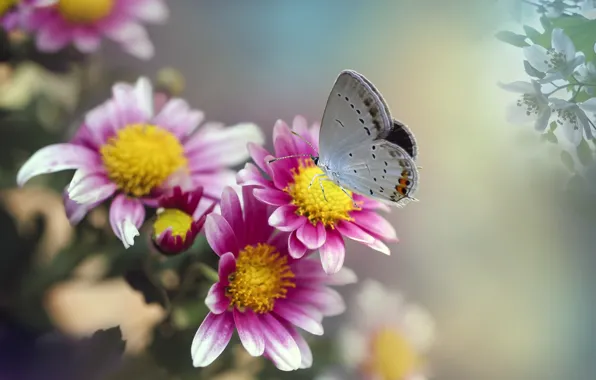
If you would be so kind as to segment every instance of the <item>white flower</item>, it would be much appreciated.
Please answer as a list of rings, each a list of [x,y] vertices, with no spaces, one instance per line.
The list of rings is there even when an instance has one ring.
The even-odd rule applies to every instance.
[[[596,19],[596,2],[592,0],[587,0],[582,3],[581,10],[581,15],[586,18],[592,20]]]
[[[585,112],[596,112],[596,98],[592,98],[582,103],[575,103],[566,101],[562,99],[551,98],[552,108],[556,118],[555,120],[559,128],[561,128],[566,138],[575,146],[579,145],[584,136],[589,139],[593,139],[592,129],[592,125]]]
[[[424,364],[424,355],[429,349],[434,340],[434,322],[426,311],[417,306],[406,304],[401,295],[388,291],[379,282],[368,280],[362,283],[362,287],[355,300],[354,320],[339,332],[339,345],[341,356],[345,366],[353,370],[362,371],[362,375],[368,378],[395,379],[406,380],[411,379],[424,380],[427,369]]]
[[[524,48],[524,55],[530,64],[539,71],[548,74],[539,82],[544,83],[551,82],[555,80],[567,78],[572,74],[576,67],[583,63],[585,58],[581,52],[577,52],[571,39],[559,28],[555,28],[552,33],[551,40],[551,44],[552,48],[548,49],[536,44]]]
[[[596,67],[593,62],[588,62],[577,67],[575,72],[575,76],[578,81],[585,84],[594,84],[596,87]],[[586,86],[585,88],[586,92],[593,95],[595,92],[595,86]]]
[[[542,93],[540,84],[532,79],[532,83],[528,82],[519,81],[506,84],[499,84],[504,90],[522,94],[516,101],[508,106],[507,111],[507,121],[514,124],[523,124],[534,123],[535,129],[542,132],[547,128],[551,112],[547,96]]]

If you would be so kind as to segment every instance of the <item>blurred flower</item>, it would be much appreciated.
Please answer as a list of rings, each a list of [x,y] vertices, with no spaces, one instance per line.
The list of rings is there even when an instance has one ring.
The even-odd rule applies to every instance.
[[[141,59],[150,59],[154,54],[154,48],[144,27],[140,22],[155,23],[163,23],[168,17],[168,9],[164,0],[88,0],[84,1],[76,0],[49,0],[50,5],[43,7],[22,7],[25,29],[37,33],[36,39],[38,50],[46,52],[55,52],[72,43],[82,52],[89,53],[96,51],[100,45],[102,36],[104,35],[120,44],[125,51]]]
[[[263,361],[248,354],[239,343],[232,347],[232,366],[226,366],[225,370],[221,373],[219,366],[215,365],[211,365],[207,367],[201,372],[203,378],[213,380],[258,380],[258,373],[263,369]]]
[[[426,311],[417,306],[406,304],[401,295],[388,291],[379,282],[368,280],[363,283],[360,291],[355,298],[354,318],[351,324],[339,331],[339,347],[343,361],[347,367],[354,369],[367,379],[392,380],[421,380],[425,379],[426,364],[423,356],[429,349],[434,339],[434,323]]]
[[[249,150],[254,161],[271,179],[264,179],[258,168],[249,162],[238,174],[238,183],[246,185],[257,185],[254,196],[262,202],[277,207],[269,219],[269,224],[282,231],[290,232],[288,242],[290,255],[294,258],[300,258],[309,250],[319,249],[324,270],[328,273],[335,273],[342,267],[345,256],[344,236],[367,245],[372,248],[386,254],[390,253],[389,248],[381,241],[398,242],[395,230],[390,223],[376,213],[376,209],[388,210],[388,207],[358,194],[352,194],[354,201],[333,182],[313,180],[316,175],[323,173],[310,158],[302,159],[285,159],[269,164],[268,161],[274,158],[263,148],[255,144],[249,144]],[[273,134],[276,157],[295,155],[317,155],[318,143],[318,125],[309,129],[306,120],[301,117],[295,117],[292,129],[304,139],[294,136],[287,124],[281,120],[276,123]]]
[[[575,146],[579,145],[585,135],[589,139],[593,138],[592,129],[592,125],[585,112],[585,111],[596,112],[596,98],[592,98],[582,103],[576,103],[570,102],[560,99],[553,98],[551,99],[553,111],[556,115],[556,122],[560,128],[562,128],[565,137]]]
[[[154,110],[152,86],[146,78],[140,78],[135,87],[120,82],[113,87],[113,97],[87,114],[84,123],[70,143],[55,144],[40,149],[21,167],[16,180],[20,186],[36,175],[71,169],[78,169],[66,191],[65,202],[66,213],[72,223],[76,224],[92,209],[114,194],[109,216],[112,229],[127,248],[134,244],[134,239],[145,218],[144,204],[154,207],[164,191],[175,186],[183,186],[184,191],[190,187],[202,186],[206,197],[218,201],[224,186],[234,183],[235,173],[225,167],[240,163],[248,157],[246,142],[262,142],[263,138],[260,130],[254,124],[242,124],[225,129],[220,125],[207,124],[196,133],[192,133],[203,119],[203,112],[191,109],[184,99],[173,98],[156,114]]]
[[[596,19],[596,3],[592,0],[587,0],[582,2],[581,7],[581,15],[586,18],[592,20]]]
[[[253,356],[265,355],[281,370],[287,371],[310,367],[312,363],[312,354],[307,343],[294,326],[316,335],[323,335],[322,317],[341,314],[345,308],[342,297],[327,285],[342,285],[356,281],[356,276],[351,270],[345,269],[332,276],[326,275],[316,261],[308,259],[294,260],[288,253],[288,233],[275,234],[275,229],[266,223],[271,211],[268,206],[254,198],[251,187],[242,187],[243,208],[237,193],[229,187],[222,194],[221,215],[212,213],[207,218],[205,229],[207,240],[219,258],[219,281],[212,286],[205,301],[210,311],[195,335],[191,348],[194,367],[204,367],[209,365],[224,351],[236,327],[243,346]]]
[[[532,45],[524,48],[524,55],[530,64],[539,71],[548,74],[539,82],[543,83],[548,83],[555,80],[568,78],[580,64],[584,63],[585,57],[581,52],[577,52],[572,40],[559,28],[555,28],[552,32],[551,42],[552,48],[547,49],[537,44]]]
[[[19,12],[25,7],[33,7],[46,6],[55,2],[55,0],[0,0],[0,26],[6,30],[11,31],[19,27],[21,23],[22,12]]]
[[[516,124],[524,124],[533,123],[536,130],[541,132],[546,130],[551,114],[548,98],[542,93],[540,84],[532,79],[532,83],[520,81],[504,84],[499,84],[504,90],[522,94],[516,101],[508,106],[507,111],[507,118],[509,122]]]
[[[588,62],[577,67],[575,74],[578,81],[582,83],[596,85],[596,67],[593,62]],[[594,95],[595,93],[595,86],[587,86],[585,89],[589,94]]]
[[[189,249],[202,228],[204,224],[207,213],[211,211],[215,203],[212,202],[212,207],[205,213],[195,213],[202,198],[203,191],[201,187],[192,192],[183,192],[180,187],[175,187],[171,193],[166,195],[159,200],[159,207],[156,218],[153,224],[153,233],[152,237],[155,247],[161,252],[166,255],[173,255],[181,253]]]

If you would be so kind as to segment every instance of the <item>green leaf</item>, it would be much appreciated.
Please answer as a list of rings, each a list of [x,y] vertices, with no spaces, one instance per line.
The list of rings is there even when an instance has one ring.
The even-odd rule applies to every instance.
[[[554,132],[556,129],[558,125],[556,121],[552,121],[550,124],[550,132]]]
[[[545,77],[545,73],[543,73],[534,68],[528,61],[524,60],[524,68],[526,72],[529,76],[541,79]]]
[[[594,160],[593,153],[588,143],[584,138],[580,143],[577,148],[577,155],[580,162],[585,166],[589,165]]]
[[[586,58],[586,61],[594,61],[596,58],[596,53],[594,50],[594,45],[596,41],[596,20],[590,20],[580,15],[575,15],[571,16],[563,16],[552,20],[553,27],[563,29],[565,33],[573,42],[577,51],[583,52]]]
[[[566,151],[562,151],[561,154],[561,158],[562,162],[570,171],[574,171],[574,161],[570,153]]]
[[[551,131],[549,131],[540,136],[542,140],[550,143],[554,143],[554,144],[558,143],[558,139],[555,134]]]
[[[553,29],[552,24],[549,18],[543,15],[543,16],[540,17],[540,22],[545,31],[546,32],[550,34],[550,33],[552,30]]]
[[[533,43],[537,44],[546,48],[550,47],[550,30],[549,32],[541,33],[537,30],[529,26],[525,25],[524,28],[526,35]]]
[[[200,272],[209,280],[214,283],[219,281],[219,276],[217,271],[209,266],[203,263],[198,264]]]
[[[574,97],[574,101],[577,103],[580,103],[592,98],[592,95],[589,94],[584,91],[581,91],[579,94]]]
[[[495,37],[500,40],[506,43],[510,44],[514,46],[521,47],[529,46],[529,44],[524,40],[526,40],[526,36],[517,34],[509,31],[502,31],[495,34]]]

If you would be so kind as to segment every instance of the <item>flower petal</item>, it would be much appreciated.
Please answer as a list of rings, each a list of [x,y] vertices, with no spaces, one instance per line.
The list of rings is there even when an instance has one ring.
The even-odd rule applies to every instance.
[[[286,205],[290,203],[292,199],[290,195],[280,190],[274,189],[264,188],[266,189],[255,189],[253,193],[255,197],[261,201],[270,205],[277,206],[281,206]]]
[[[390,255],[390,250],[387,245],[382,242],[381,240],[377,239],[372,244],[368,244],[366,245],[373,249],[382,253],[387,254],[385,255]]]
[[[290,161],[297,162],[296,159],[292,158],[273,162],[268,164],[270,168],[273,181],[275,185],[278,189],[285,189],[289,184],[293,182],[293,177],[290,169],[299,165],[291,163]],[[275,158],[271,156],[266,156],[265,161],[267,162]]]
[[[204,113],[201,111],[191,109],[189,105],[184,99],[174,98],[168,100],[164,106],[153,120],[155,124],[168,129],[177,137],[182,138],[187,136],[194,132],[199,125],[204,119]]]
[[[540,132],[544,132],[548,126],[551,115],[551,111],[550,108],[546,108],[546,109],[540,112],[537,119],[536,120],[534,126],[535,130],[539,131]]]
[[[246,222],[244,226],[245,231],[244,236],[246,245],[253,245],[259,243],[268,241],[270,236],[274,232],[274,228],[268,224],[269,207],[255,198],[253,194],[254,187],[250,186],[242,186],[242,198],[244,209],[244,218]]]
[[[221,206],[221,214],[226,220],[236,235],[236,238],[240,245],[244,240],[244,224],[242,207],[238,196],[235,190],[230,187],[226,187],[222,193]]]
[[[216,314],[220,314],[226,311],[230,304],[229,299],[225,295],[225,286],[218,282],[211,286],[205,300],[205,303],[212,313]]]
[[[363,210],[356,215],[354,217],[356,224],[366,231],[377,237],[390,242],[397,242],[398,240],[395,229],[387,220],[375,212]]]
[[[142,1],[131,1],[127,4],[130,8],[130,13],[135,15],[135,17],[143,21],[153,23],[163,23],[168,19],[169,15],[169,10],[164,1],[162,0],[144,0]]]
[[[269,165],[266,163],[265,158],[272,155],[260,145],[253,143],[248,143],[247,148],[251,157],[257,166],[271,177],[271,173]]]
[[[68,187],[68,196],[74,201],[80,204],[97,204],[102,202],[116,192],[117,186],[115,183],[111,182],[103,171],[90,171],[85,168],[83,168],[76,171]]]
[[[144,221],[145,215],[145,210],[143,205],[140,200],[131,198],[129,198],[121,193],[112,200],[109,215],[110,223],[115,234],[123,243],[126,249],[135,244],[134,243],[134,237],[139,236],[138,228],[140,228]]]
[[[191,347],[191,355],[194,367],[205,367],[211,364],[223,351],[229,342],[232,336],[234,328],[234,322],[232,313],[226,312],[218,315],[209,313],[197,331],[193,339]]]
[[[65,211],[71,225],[77,225],[86,215],[89,211],[98,206],[101,202],[93,204],[80,204],[72,200],[68,195],[68,191],[65,189],[63,196]]]
[[[136,106],[142,111],[145,118],[148,119],[152,118],[154,115],[154,99],[153,88],[151,82],[145,77],[140,77],[137,81],[134,88],[134,93],[136,100]]]
[[[373,243],[375,239],[374,237],[355,224],[351,222],[345,221],[341,221],[337,224],[336,228],[342,235],[353,240],[367,244]]]
[[[91,53],[95,51],[99,48],[101,41],[100,35],[95,31],[84,28],[80,28],[74,30],[74,44],[80,52],[87,53]]]
[[[574,45],[571,39],[565,34],[563,30],[559,28],[555,28],[552,32],[551,39],[551,44],[555,51],[565,54],[566,61],[570,61],[574,59],[576,52]]]
[[[341,235],[337,230],[330,229],[326,235],[326,240],[319,250],[321,257],[323,268],[327,274],[333,274],[338,272],[342,268],[345,258],[345,245]]]
[[[221,256],[231,251],[236,256],[239,252],[238,244],[236,236],[233,230],[227,221],[220,215],[214,214],[212,213],[207,216],[204,229],[207,240],[214,251],[217,255]]]
[[[292,231],[288,238],[288,248],[289,254],[292,258],[296,259],[300,259],[306,254],[307,248],[296,236],[296,231]]]
[[[318,223],[314,227],[311,222],[307,222],[297,229],[297,238],[309,249],[315,250],[320,248],[324,244],[326,237],[326,232],[325,227],[323,223]]]
[[[23,185],[32,177],[42,174],[52,173],[64,170],[86,168],[94,168],[98,163],[99,158],[97,153],[85,147],[77,145],[65,143],[66,144],[56,144],[47,146],[39,150],[30,157],[20,169],[17,175],[17,182],[19,186]]]
[[[523,48],[524,55],[525,57],[531,65],[533,67],[539,71],[544,73],[548,71],[549,69],[548,63],[550,62],[550,58],[547,54],[547,50],[543,47],[535,44],[530,46]]]
[[[342,286],[344,285],[356,283],[358,280],[356,273],[351,269],[347,268],[344,265],[340,270],[326,279],[325,283],[329,285]]]
[[[534,93],[534,88],[532,84],[533,83],[522,81],[514,81],[516,82],[507,83],[503,83],[499,82],[498,84],[502,89],[513,92],[517,93],[526,94],[530,94]]]
[[[276,301],[273,311],[280,317],[286,320],[292,324],[305,330],[306,331],[315,335],[323,335],[324,332],[322,324],[323,315],[314,307],[307,305],[302,305],[282,299]]]
[[[260,320],[256,314],[250,310],[246,310],[245,312],[241,312],[236,309],[234,309],[233,313],[236,326],[242,344],[249,354],[255,357],[263,355],[265,348],[265,338]]]
[[[263,175],[255,165],[251,163],[247,163],[244,168],[237,173],[236,180],[239,185],[247,185],[265,187],[270,187],[270,181],[264,178]]]
[[[228,284],[228,276],[236,270],[236,260],[234,254],[230,252],[223,254],[220,258],[219,263],[218,274],[220,283]]]
[[[303,224],[310,224],[305,217],[296,214],[296,206],[292,205],[286,205],[278,208],[269,216],[268,221],[269,225],[273,226],[281,231],[290,232],[300,228]]]
[[[287,330],[289,331],[293,338],[296,342],[300,350],[301,358],[301,363],[300,368],[303,369],[310,368],[313,363],[313,355],[311,350],[308,344],[304,338],[296,329],[291,326],[286,326]]]
[[[266,343],[266,352],[278,369],[286,371],[299,369],[301,362],[301,356],[299,347],[286,328],[274,317],[270,314],[264,314],[262,318],[263,323],[263,327]]]
[[[339,293],[333,289],[322,286],[315,286],[311,287],[304,287],[294,290],[288,298],[297,303],[302,304],[314,305],[324,316],[334,316],[342,314],[346,308],[345,302]]]

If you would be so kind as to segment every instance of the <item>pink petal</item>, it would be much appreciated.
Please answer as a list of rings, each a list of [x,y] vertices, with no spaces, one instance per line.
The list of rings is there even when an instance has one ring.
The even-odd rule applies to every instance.
[[[204,113],[196,110],[192,110],[186,101],[182,99],[174,98],[169,100],[153,120],[155,124],[167,129],[171,131],[175,135],[180,138],[190,135],[199,125],[204,119]]]
[[[391,224],[385,219],[373,211],[363,210],[353,215],[356,224],[366,231],[386,241],[394,242],[398,241],[395,230]]]
[[[302,216],[296,215],[296,206],[292,205],[286,205],[278,208],[269,216],[268,223],[272,226],[282,231],[286,232],[290,232],[298,229],[305,224],[310,224],[306,218]]]
[[[327,274],[333,274],[338,272],[342,268],[345,257],[345,247],[343,239],[340,233],[335,230],[331,229],[326,233],[326,240],[319,250],[321,257],[323,268]]]
[[[292,231],[288,239],[288,248],[290,256],[296,259],[299,259],[303,257],[307,250],[307,248],[296,236],[296,231]]]
[[[244,224],[242,207],[237,193],[230,187],[226,187],[222,193],[221,208],[221,214],[226,220],[235,233],[238,242],[244,242]]]
[[[239,253],[238,242],[235,234],[228,222],[220,215],[214,214],[212,213],[207,216],[204,228],[206,237],[211,247],[217,255],[221,256],[226,253],[230,252],[236,255]]]
[[[354,197],[354,200],[361,205],[362,209],[381,210],[381,211],[390,212],[392,208],[388,205],[381,202],[376,201],[370,198],[356,194]]]
[[[254,185],[264,187],[269,187],[271,182],[263,177],[263,175],[255,165],[251,163],[247,163],[244,168],[237,173],[236,180],[239,185]]]
[[[272,137],[274,142],[279,138],[283,136],[286,137],[292,137],[291,130],[291,129],[286,122],[280,119],[278,119],[275,124],[273,128],[273,133]],[[280,152],[276,150],[276,154],[280,154]]]
[[[232,336],[234,329],[234,322],[232,313],[226,312],[218,315],[209,313],[197,331],[193,339],[191,347],[191,354],[194,367],[205,367],[211,364],[223,351],[228,344]]]
[[[103,170],[97,171],[90,171],[87,169],[83,168],[76,171],[68,187],[68,196],[74,201],[80,204],[96,204],[100,203],[115,193],[117,189],[117,185],[110,181]]]
[[[244,312],[241,312],[234,308],[234,319],[239,336],[243,346],[250,355],[255,357],[263,355],[265,348],[265,337],[263,332],[263,328],[257,315],[249,309]]]
[[[289,162],[296,159],[285,159],[287,160],[276,161],[269,164],[272,175],[273,182],[278,189],[284,189],[290,184],[294,181],[290,168],[297,166],[297,164],[292,164]],[[269,156],[265,160],[267,162],[275,157]]]
[[[332,275],[325,273],[321,265],[320,261],[312,259],[299,260],[292,268],[293,273],[294,272],[296,280],[302,284],[309,286],[316,282],[331,285],[336,285],[340,286],[357,282],[357,275],[350,269],[345,267],[345,266],[336,273]]]
[[[191,178],[193,182],[194,186],[202,186],[204,190],[205,195],[213,199],[220,199],[224,188],[228,186],[235,187],[236,183],[236,172],[227,169],[208,173],[191,173]]]
[[[136,100],[136,107],[140,108],[143,113],[143,116],[147,119],[151,119],[154,115],[154,94],[153,87],[149,79],[145,77],[140,77],[137,81],[134,88],[134,97]]]
[[[294,118],[292,127],[293,131],[297,133],[301,137],[293,136],[295,145],[298,152],[316,156],[318,155],[318,152],[313,148],[314,144],[310,139],[310,134],[307,121],[303,116],[298,115]],[[305,142],[308,141],[309,143]]]
[[[218,282],[211,286],[205,300],[205,303],[212,313],[216,314],[220,314],[226,311],[230,304],[229,299],[225,295],[225,286]]]
[[[309,304],[314,306],[325,316],[334,316],[342,314],[345,311],[346,307],[344,300],[338,292],[330,288],[322,286],[315,286],[313,287],[303,287],[299,289],[297,288],[288,295],[288,299],[295,303],[304,304]]]
[[[146,22],[157,23],[163,23],[168,19],[169,15],[169,10],[164,1],[162,0],[145,0],[141,1],[130,1],[129,8],[130,6],[130,13],[139,19]]]
[[[248,186],[242,186],[242,197],[244,206],[245,224],[244,223],[245,235],[244,233],[245,240],[244,245],[252,245],[268,241],[269,238],[274,230],[267,222],[269,213],[269,209],[267,205],[257,200],[253,195],[254,187]]]
[[[66,144],[56,144],[47,146],[39,150],[31,156],[20,169],[17,175],[17,182],[19,186],[22,186],[32,177],[42,174],[52,173],[64,170],[86,168],[95,168],[99,163],[99,157],[97,153],[83,146],[65,143]]]
[[[253,143],[248,143],[247,146],[250,155],[253,160],[258,167],[270,176],[271,176],[269,165],[266,163],[265,158],[272,155],[260,145]]]
[[[286,328],[274,317],[270,314],[264,314],[262,318],[264,336],[265,334],[266,347],[265,351],[278,369],[286,371],[296,370],[300,367],[301,361],[300,349]]]
[[[291,326],[286,326],[286,327],[296,342],[300,350],[301,358],[301,363],[300,368],[303,369],[310,368],[313,363],[313,355],[311,350],[307,342],[297,330]]]
[[[275,189],[254,189],[254,196],[261,201],[270,205],[277,206],[282,206],[290,203],[292,199],[290,195],[282,191]]]
[[[46,23],[38,32],[37,35],[36,45],[39,50],[45,52],[56,52],[68,45],[71,41],[73,37],[73,30],[69,27],[59,18],[56,18]]]
[[[81,52],[86,53],[91,53],[95,51],[99,48],[101,41],[100,35],[96,31],[89,29],[83,28],[79,28],[74,31],[74,44]]]
[[[356,273],[351,269],[347,268],[344,266],[336,273],[330,276],[327,276],[325,283],[329,285],[342,286],[344,285],[356,283],[358,280]]]
[[[325,243],[326,235],[326,231],[325,226],[321,223],[317,223],[316,227],[309,222],[305,222],[297,231],[297,238],[309,249],[313,250],[318,249]]]
[[[145,214],[145,210],[143,205],[139,199],[129,198],[123,194],[119,194],[112,201],[109,214],[110,223],[115,234],[123,243],[126,249],[135,244],[134,243],[134,237],[139,235],[138,227],[139,229],[144,222]]]
[[[276,300],[274,308],[274,312],[280,317],[286,320],[292,324],[305,330],[306,331],[315,335],[322,335],[324,331],[321,323],[323,318],[322,314],[314,307],[307,305],[301,305],[285,300]]]
[[[219,265],[218,272],[220,282],[227,285],[228,283],[228,278],[231,273],[235,272],[236,268],[236,260],[234,254],[229,252],[221,256],[219,261]]]
[[[93,142],[94,146],[99,147],[106,143],[109,138],[115,134],[118,129],[122,127],[119,119],[116,115],[118,111],[113,101],[109,101],[89,111],[85,116],[85,123],[83,127],[88,131],[87,134],[88,139]]]
[[[245,161],[249,158],[249,154],[247,144],[251,143],[263,144],[264,138],[262,131],[254,124],[248,123],[244,123],[233,126],[213,131],[207,135],[192,136],[185,145],[186,154],[191,162],[191,170],[211,170],[215,168],[230,167],[241,163]]]
[[[288,241],[289,233],[283,232],[278,232],[278,233],[271,235],[266,243],[276,248],[277,251],[283,255],[288,255]]]
[[[353,240],[367,244],[371,244],[375,241],[374,237],[355,224],[351,222],[341,221],[337,224],[336,228],[342,235]]]
[[[86,204],[82,205],[72,200],[68,195],[67,189],[63,192],[63,196],[65,211],[71,225],[77,225],[86,215],[89,211],[98,206],[101,202],[93,204]]]
[[[381,240],[377,239],[372,243],[366,245],[373,249],[382,253],[387,254],[385,255],[390,255],[390,250]]]

